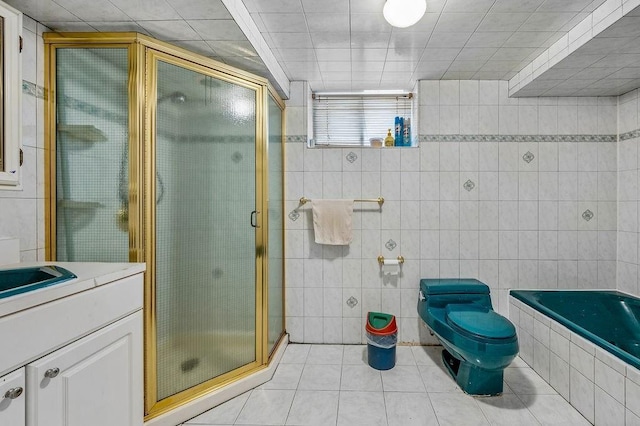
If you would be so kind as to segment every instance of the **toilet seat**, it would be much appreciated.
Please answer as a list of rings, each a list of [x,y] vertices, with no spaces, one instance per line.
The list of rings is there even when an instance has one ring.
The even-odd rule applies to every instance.
[[[476,309],[469,305],[459,305],[453,304],[446,307],[446,320],[449,325],[459,333],[478,339],[483,340],[488,339],[494,341],[497,339],[508,339],[513,337],[517,334],[515,328],[509,320],[492,310],[488,310]]]

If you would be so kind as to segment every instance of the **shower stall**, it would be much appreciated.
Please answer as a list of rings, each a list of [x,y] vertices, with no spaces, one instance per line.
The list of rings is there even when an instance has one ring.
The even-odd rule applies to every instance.
[[[265,367],[284,335],[283,288],[283,103],[266,80],[137,33],[78,33],[56,34],[45,34],[48,77],[47,123],[49,151],[47,162],[47,256],[49,260],[72,261],[146,262],[145,309],[145,407],[147,420]]]

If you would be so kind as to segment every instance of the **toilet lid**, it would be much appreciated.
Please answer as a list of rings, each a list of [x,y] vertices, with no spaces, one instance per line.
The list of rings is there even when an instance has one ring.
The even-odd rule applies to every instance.
[[[516,333],[515,327],[509,320],[493,311],[468,310],[464,309],[459,310],[455,309],[451,310],[447,309],[447,322],[454,327],[463,332],[487,338],[497,339],[501,339],[513,337]]]

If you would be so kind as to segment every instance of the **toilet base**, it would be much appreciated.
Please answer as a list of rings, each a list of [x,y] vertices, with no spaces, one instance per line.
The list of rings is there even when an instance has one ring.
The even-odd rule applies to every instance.
[[[504,369],[494,370],[490,370],[482,369],[467,362],[453,357],[445,348],[442,352],[442,359],[445,366],[460,388],[467,394],[490,396],[503,394],[503,379]]]

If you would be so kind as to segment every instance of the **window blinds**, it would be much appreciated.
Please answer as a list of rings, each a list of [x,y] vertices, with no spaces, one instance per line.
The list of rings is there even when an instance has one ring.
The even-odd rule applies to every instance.
[[[323,94],[315,93],[313,97],[313,126],[314,136],[313,143],[317,146],[327,145],[332,146],[370,146],[369,138],[385,138],[390,128],[394,136],[395,117],[404,117],[405,121],[412,116],[412,94],[395,95],[333,94]]]

